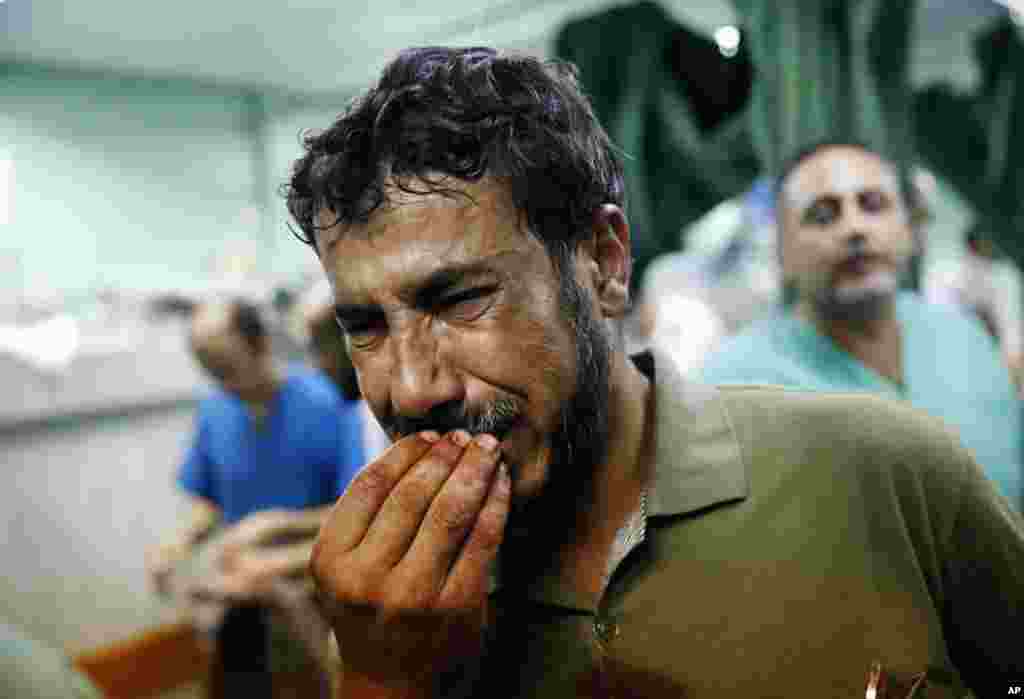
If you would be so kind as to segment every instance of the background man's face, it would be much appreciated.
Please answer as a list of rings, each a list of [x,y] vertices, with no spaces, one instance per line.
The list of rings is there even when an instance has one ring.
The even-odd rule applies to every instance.
[[[333,228],[334,214],[321,213],[317,245],[326,272],[334,288],[339,320],[347,332],[350,353],[364,396],[383,427],[395,438],[423,429],[489,431],[498,437],[514,478],[514,495],[530,500],[548,481],[550,467],[568,443],[581,441],[578,435],[566,435],[566,424],[600,422],[580,405],[580,365],[593,366],[595,352],[580,360],[576,335],[599,327],[594,323],[575,324],[568,316],[554,263],[541,243],[522,229],[520,218],[504,188],[487,178],[476,184],[453,183],[475,199],[393,193],[394,203],[373,213],[368,223]],[[581,382],[607,391],[607,373]]]
[[[815,154],[799,165],[783,184],[780,228],[783,272],[786,279],[796,284],[799,301],[812,303],[824,317],[869,313],[878,300],[889,298],[896,292],[915,245],[907,209],[902,197],[898,178],[892,166],[876,155],[855,147],[829,147]]]
[[[226,391],[244,400],[254,399],[262,395],[261,391],[264,378],[260,365],[260,357],[239,333],[228,328],[227,328],[192,339],[196,357],[201,366]]]

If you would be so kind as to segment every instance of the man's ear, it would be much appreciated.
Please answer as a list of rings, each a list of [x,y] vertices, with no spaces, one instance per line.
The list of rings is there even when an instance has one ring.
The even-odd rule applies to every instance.
[[[604,204],[594,211],[592,226],[592,238],[587,247],[588,251],[593,257],[595,275],[594,282],[601,311],[605,317],[619,318],[625,315],[629,304],[629,288],[632,264],[630,232],[628,223],[621,208],[613,204]]]

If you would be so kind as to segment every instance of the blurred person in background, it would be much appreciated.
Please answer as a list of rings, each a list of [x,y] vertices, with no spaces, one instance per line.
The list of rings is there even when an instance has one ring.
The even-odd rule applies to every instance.
[[[1021,415],[1011,378],[991,339],[977,321],[960,312],[926,303],[918,294],[901,290],[901,283],[920,245],[914,210],[895,167],[875,152],[857,144],[821,143],[797,153],[783,170],[776,191],[783,279],[794,301],[780,312],[758,322],[715,349],[700,369],[700,377],[710,383],[761,383],[831,391],[868,391],[904,400],[940,418],[954,428],[988,474],[1017,509],[1021,508]]]
[[[302,578],[308,567],[310,551],[320,523],[271,512],[251,516],[225,534],[219,543],[219,574],[193,588],[193,597],[204,611],[203,618],[209,617],[208,606],[212,605],[214,618],[226,600],[257,602],[280,613],[285,626],[301,639],[324,671],[333,674],[336,669],[336,656],[322,643],[327,626],[317,610],[301,592],[305,587],[287,583]],[[362,399],[355,370],[349,358],[344,336],[335,317],[332,293],[328,281],[322,279],[297,298],[289,318],[292,336],[299,338],[306,344],[312,364],[332,381],[346,404],[342,419],[350,419],[351,405],[357,403],[363,430],[365,461],[375,458],[392,443]]]
[[[258,594],[273,588],[273,582],[294,568],[295,549],[287,545],[269,560],[257,557],[260,568],[247,567],[249,589],[239,588],[237,567],[254,559],[241,556],[250,542],[268,543],[272,531],[275,543],[288,544],[290,538],[301,540],[316,531],[329,508],[364,461],[361,424],[355,405],[343,402],[332,384],[320,373],[297,367],[277,365],[259,308],[244,301],[206,304],[198,308],[191,323],[191,346],[200,365],[220,386],[200,403],[192,442],[180,471],[179,484],[192,501],[189,521],[148,553],[147,568],[158,591],[168,592],[171,572],[219,528],[226,529],[214,577],[197,583],[196,596],[228,603],[216,632],[215,675],[221,675],[226,696],[269,696],[268,622]]]
[[[929,301],[961,307],[977,317],[1000,348],[1020,391],[1021,387],[1022,333],[1019,311],[1010,295],[1021,293],[1013,281],[1018,275],[1012,265],[1001,259],[995,245],[979,226],[974,226],[966,233],[964,255],[956,265],[933,269],[926,279],[925,293]]]

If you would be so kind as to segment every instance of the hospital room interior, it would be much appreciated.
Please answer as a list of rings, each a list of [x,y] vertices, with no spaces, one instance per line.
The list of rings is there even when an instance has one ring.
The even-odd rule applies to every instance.
[[[265,696],[236,688],[253,681],[274,697],[341,697],[336,645],[321,615],[305,565],[320,519],[354,475],[392,443],[361,388],[335,317],[332,284],[288,209],[288,182],[307,135],[330,126],[404,48],[423,46],[481,47],[574,64],[580,86],[623,159],[633,269],[621,335],[630,354],[656,348],[686,377],[723,376],[730,340],[780,314],[792,301],[781,255],[778,176],[794,153],[815,143],[863,144],[884,156],[905,185],[915,245],[899,294],[969,320],[1005,387],[1006,433],[966,407],[984,379],[957,379],[944,419],[966,421],[958,428],[1014,511],[1024,508],[1020,395],[1024,375],[1024,4],[1019,0],[495,0],[257,3],[0,0],[0,522],[0,697],[200,698]],[[275,468],[252,444],[227,444],[235,427],[214,428],[258,382],[292,382],[338,415],[302,449],[342,447],[345,472],[319,474],[315,494],[298,506],[250,496],[258,484],[272,492],[287,474],[252,477],[235,500],[228,483],[198,472],[207,449]],[[256,591],[225,591],[224,566],[279,565]],[[939,348],[920,365],[946,378],[969,371],[975,362]],[[873,375],[840,390],[875,390],[913,401],[909,378],[896,389]],[[239,662],[254,676],[232,686]],[[219,353],[245,355],[231,369]],[[238,413],[256,425],[274,416]],[[48,694],[46,682],[67,682]]]

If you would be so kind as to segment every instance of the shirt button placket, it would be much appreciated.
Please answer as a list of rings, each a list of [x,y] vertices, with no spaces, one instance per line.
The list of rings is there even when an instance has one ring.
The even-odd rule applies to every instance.
[[[594,627],[595,635],[604,646],[608,646],[620,635],[621,631],[619,625],[610,619],[600,617],[596,617],[594,623]]]

